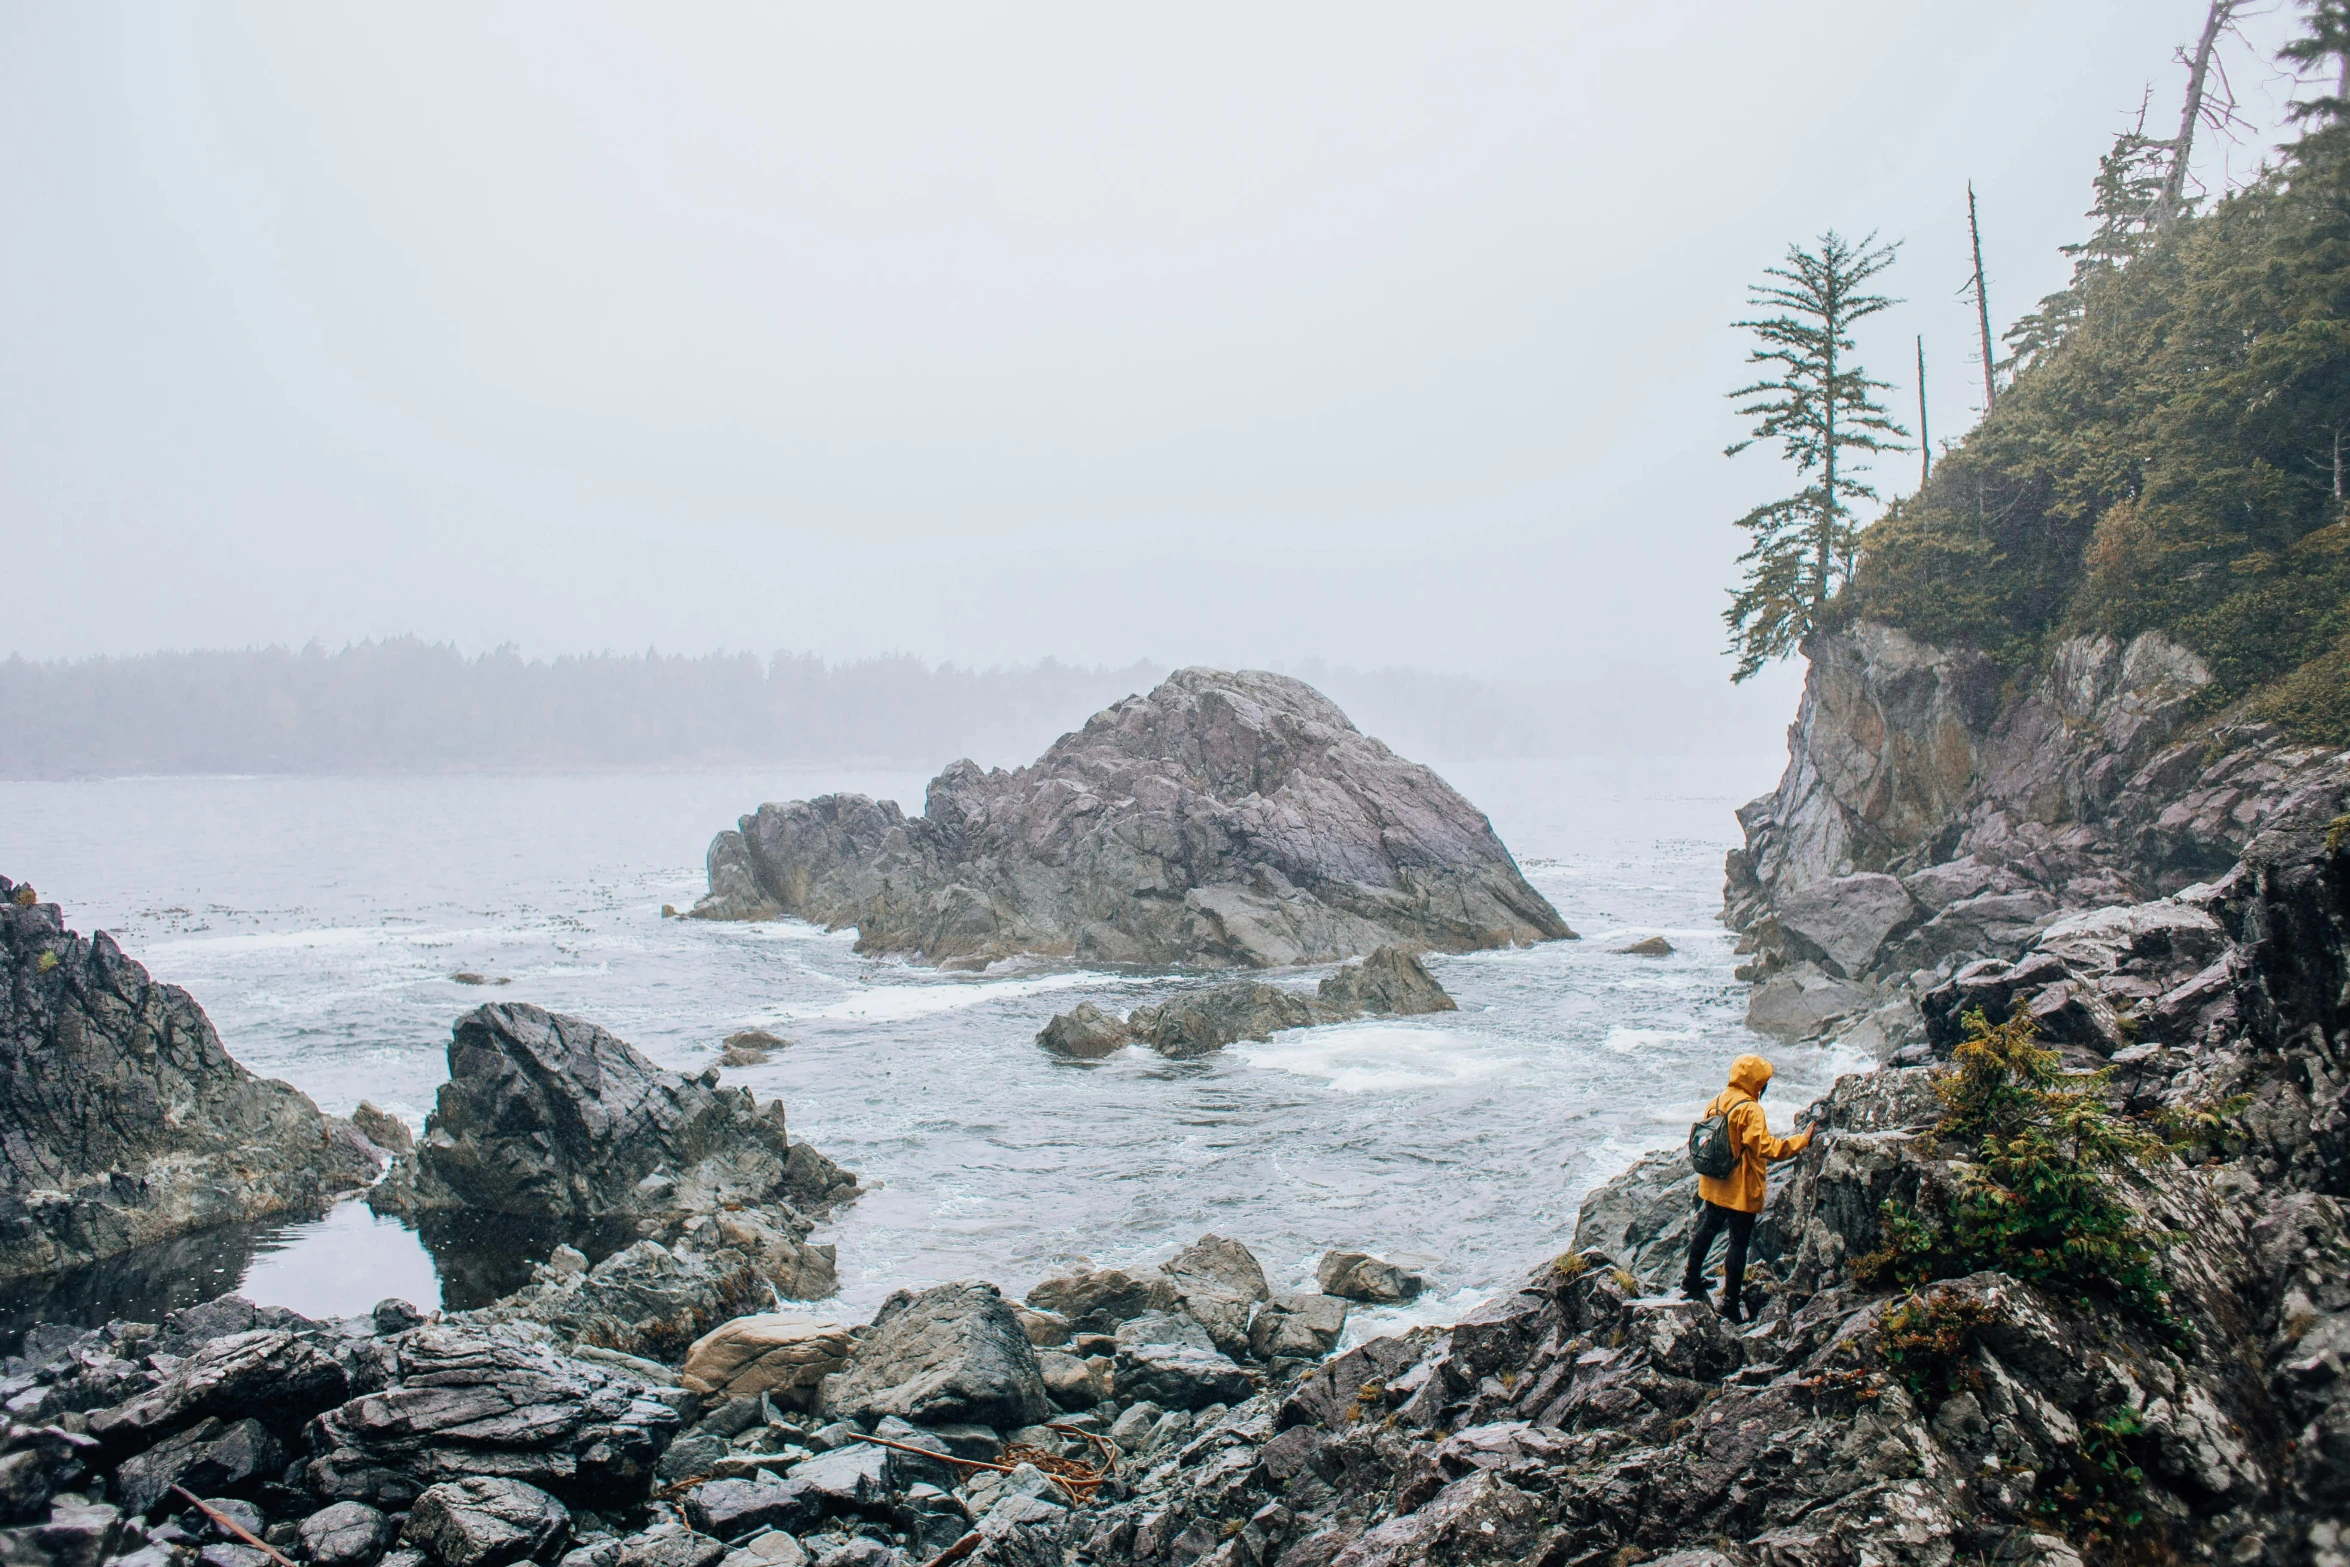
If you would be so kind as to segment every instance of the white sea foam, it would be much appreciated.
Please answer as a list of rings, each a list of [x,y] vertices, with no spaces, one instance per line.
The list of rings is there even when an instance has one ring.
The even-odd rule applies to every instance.
[[[932,1015],[1035,994],[1100,987],[1108,976],[1083,972],[1070,972],[1017,981],[968,981],[944,980],[864,987],[843,999],[813,1010],[786,1015],[790,1017],[875,1021],[893,1021]]]
[[[1600,1041],[1603,1049],[1618,1055],[1635,1055],[1662,1047],[1687,1044],[1695,1040],[1696,1035],[1691,1031],[1616,1026]]]
[[[1520,1064],[1520,1058],[1496,1047],[1494,1043],[1451,1030],[1412,1024],[1364,1024],[1285,1031],[1264,1042],[1245,1042],[1229,1050],[1253,1067],[1323,1080],[1333,1090],[1350,1093],[1396,1091],[1442,1087],[1486,1077]]]

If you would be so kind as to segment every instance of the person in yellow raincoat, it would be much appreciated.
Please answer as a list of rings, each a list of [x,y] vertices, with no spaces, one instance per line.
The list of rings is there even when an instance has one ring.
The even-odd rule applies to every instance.
[[[1742,1297],[1747,1249],[1756,1217],[1764,1203],[1767,1164],[1798,1154],[1812,1142],[1810,1129],[1785,1139],[1771,1136],[1760,1101],[1774,1072],[1762,1057],[1749,1054],[1735,1058],[1726,1089],[1709,1103],[1700,1119],[1726,1113],[1729,1139],[1738,1161],[1726,1178],[1699,1177],[1699,1219],[1692,1239],[1681,1291],[1691,1299],[1709,1298],[1703,1271],[1715,1237],[1726,1231],[1728,1236],[1722,1314],[1731,1321],[1744,1321]]]

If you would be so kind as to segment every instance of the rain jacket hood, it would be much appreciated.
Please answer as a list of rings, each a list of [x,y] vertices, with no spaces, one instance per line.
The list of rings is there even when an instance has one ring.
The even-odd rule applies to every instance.
[[[1766,1059],[1752,1054],[1738,1056],[1732,1065],[1728,1087],[1708,1104],[1704,1115],[1726,1114],[1731,1143],[1739,1161],[1728,1176],[1719,1180],[1699,1176],[1699,1196],[1705,1201],[1740,1213],[1758,1213],[1764,1203],[1767,1163],[1794,1155],[1809,1144],[1812,1134],[1809,1129],[1785,1140],[1771,1135],[1757,1096],[1775,1073]]]

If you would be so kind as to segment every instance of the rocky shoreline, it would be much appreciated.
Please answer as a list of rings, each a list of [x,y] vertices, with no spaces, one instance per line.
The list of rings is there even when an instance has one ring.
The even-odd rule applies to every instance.
[[[1969,662],[1866,627],[1819,652],[1781,790],[1746,810],[1727,895],[1751,961],[1757,1026],[1870,1046],[1882,1060],[1799,1114],[1822,1135],[1774,1175],[1752,1248],[1757,1319],[1737,1325],[1675,1292],[1694,1184],[1678,1155],[1648,1157],[1585,1199],[1572,1243],[1458,1321],[1342,1345],[1354,1305],[1408,1300],[1421,1281],[1366,1252],[1325,1256],[1315,1293],[1277,1295],[1245,1245],[1210,1233],[1153,1268],[1089,1270],[1043,1281],[1018,1302],[981,1280],[896,1293],[865,1323],[824,1312],[832,1259],[806,1243],[814,1215],[857,1194],[856,1180],[787,1137],[779,1106],[656,1067],[603,1030],[530,1007],[485,1006],[459,1022],[435,1115],[373,1199],[405,1214],[478,1206],[579,1230],[516,1294],[431,1318],[390,1300],[366,1317],[320,1324],[227,1298],[150,1323],[33,1331],[0,1380],[0,1559],[152,1567],[944,1567],[1387,1567],[1828,1567],[2196,1561],[2335,1567],[2350,1551],[2350,756],[2289,750],[2255,729],[2183,730],[2194,666],[2165,643],[2073,649],[2051,680],[2003,708]],[[2191,1128],[2113,1179],[2114,1199],[2159,1245],[2163,1313],[1991,1268],[1895,1283],[1897,1220],[1978,1191],[1984,1152],[1953,1133],[1941,1081],[1969,1018],[2026,1018],[2116,1113]],[[1430,1005],[1398,954],[1366,962],[1329,997],[1243,981],[1174,1031],[1164,1009],[1057,1019],[1046,1035],[1235,1039],[1328,1009]]]

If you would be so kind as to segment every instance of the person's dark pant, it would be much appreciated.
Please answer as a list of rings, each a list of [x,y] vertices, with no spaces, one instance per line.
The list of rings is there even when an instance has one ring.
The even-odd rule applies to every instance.
[[[1726,1230],[1728,1237],[1722,1310],[1734,1318],[1742,1295],[1748,1246],[1757,1215],[1741,1212],[1700,1200],[1700,1216],[1692,1239],[1682,1288],[1693,1295],[1704,1288],[1704,1268],[1715,1237]]]

